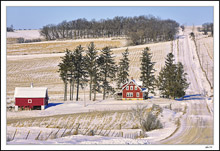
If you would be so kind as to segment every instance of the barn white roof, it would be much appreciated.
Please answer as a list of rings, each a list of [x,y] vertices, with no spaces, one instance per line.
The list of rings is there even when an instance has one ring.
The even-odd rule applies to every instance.
[[[33,88],[29,87],[17,87],[16,86],[15,91],[14,97],[17,98],[42,98],[46,97],[47,93],[47,88],[45,87],[31,87]]]

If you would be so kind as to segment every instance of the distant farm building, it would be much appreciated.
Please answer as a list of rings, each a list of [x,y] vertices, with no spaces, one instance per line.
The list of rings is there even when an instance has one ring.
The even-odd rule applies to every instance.
[[[49,101],[48,93],[48,89],[45,87],[33,87],[33,85],[30,87],[16,87],[15,90],[15,95],[14,93],[15,101],[15,110],[18,111],[18,107],[27,108],[32,108],[30,109],[37,107],[41,107],[41,110],[44,110],[46,105],[48,105],[48,99]]]
[[[122,91],[117,93],[115,98],[117,99],[128,100],[143,100],[145,97],[145,93],[147,89],[146,88],[142,88],[142,87],[141,83],[136,82],[133,78],[129,81],[129,82],[123,85],[121,89],[121,90]]]

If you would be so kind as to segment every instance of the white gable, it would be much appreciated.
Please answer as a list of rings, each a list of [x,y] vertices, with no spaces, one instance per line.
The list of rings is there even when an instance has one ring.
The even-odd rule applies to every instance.
[[[16,86],[15,91],[14,97],[17,98],[42,98],[46,97],[47,93],[47,88],[45,87],[36,87],[32,88],[28,87],[17,87]]]
[[[122,86],[122,90],[128,85],[131,83],[133,83],[141,90],[143,90],[139,87],[141,86],[137,84],[134,80],[130,80],[123,88]]]

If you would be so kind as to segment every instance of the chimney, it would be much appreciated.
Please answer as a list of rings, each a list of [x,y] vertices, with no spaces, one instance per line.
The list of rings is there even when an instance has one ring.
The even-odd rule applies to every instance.
[[[33,83],[31,83],[31,88],[33,88]]]

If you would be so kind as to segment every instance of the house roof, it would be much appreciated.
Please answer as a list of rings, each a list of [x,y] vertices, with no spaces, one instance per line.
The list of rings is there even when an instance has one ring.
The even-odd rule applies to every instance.
[[[46,97],[47,93],[47,88],[45,87],[31,87],[33,88],[29,87],[17,87],[16,86],[15,91],[14,97],[17,98],[42,98]]]
[[[141,82],[137,82],[134,80],[130,80],[126,85],[125,84],[123,88],[122,86],[122,90],[128,85],[132,82],[142,91],[143,91],[141,87],[140,87],[142,83]],[[145,89],[146,89],[146,88],[145,87]]]

